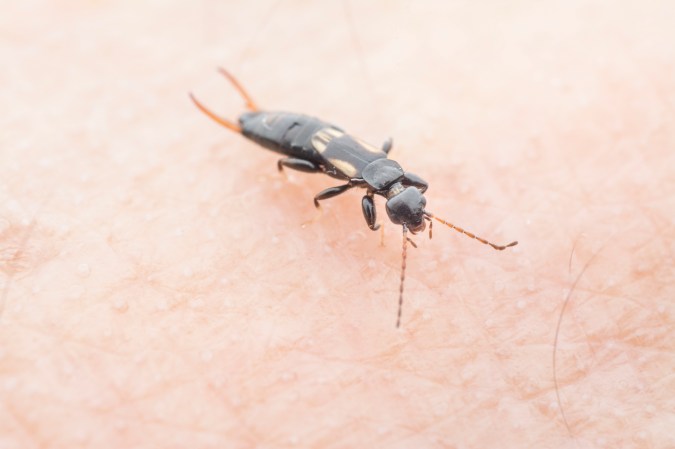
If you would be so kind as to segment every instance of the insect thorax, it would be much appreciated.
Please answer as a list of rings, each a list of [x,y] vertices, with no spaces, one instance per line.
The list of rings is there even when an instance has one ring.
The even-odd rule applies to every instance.
[[[370,163],[363,169],[362,176],[365,182],[375,191],[380,192],[389,189],[402,180],[404,176],[404,172],[400,165],[395,161],[388,159],[379,159]]]

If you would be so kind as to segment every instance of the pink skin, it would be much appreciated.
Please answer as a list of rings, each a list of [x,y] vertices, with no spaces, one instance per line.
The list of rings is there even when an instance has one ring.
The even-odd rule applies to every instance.
[[[489,2],[334,3],[281,1],[264,8],[254,3],[121,2],[7,3],[0,18],[2,61],[0,183],[0,447],[194,447],[385,447],[390,448],[673,447],[675,274],[673,256],[675,196],[675,90],[673,2],[558,2],[505,5]],[[412,237],[420,248],[410,248],[401,329],[395,330],[402,229],[386,223],[384,238],[366,228],[358,190],[324,202],[323,215],[316,219],[311,196],[336,182],[324,176],[276,172],[276,157],[206,119],[186,97],[189,90],[222,115],[234,119],[245,105],[212,68],[225,65],[237,75],[261,107],[301,111],[322,117],[375,144],[393,135],[392,158],[430,182],[427,210],[499,244],[519,239],[520,245],[499,253],[436,223],[432,242],[423,233]],[[377,201],[380,222],[387,222],[382,201]]]

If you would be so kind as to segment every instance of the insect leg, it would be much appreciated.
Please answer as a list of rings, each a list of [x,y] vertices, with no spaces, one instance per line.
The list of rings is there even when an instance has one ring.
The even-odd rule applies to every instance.
[[[388,154],[392,148],[393,144],[393,139],[390,137],[383,143],[382,150],[384,153]]]
[[[321,171],[320,167],[312,162],[308,161],[304,159],[287,157],[278,160],[277,165],[279,171],[283,171],[283,167],[287,167],[291,169],[309,173],[313,173]]]
[[[428,183],[416,174],[408,172],[404,172],[403,184],[407,186],[411,186],[419,188],[422,193],[426,191],[428,187]]]
[[[362,202],[362,209],[364,217],[367,223],[369,228],[374,231],[379,229],[380,225],[376,223],[376,210],[372,192],[363,197]]]
[[[320,207],[319,201],[337,196],[354,187],[352,184],[349,183],[344,185],[328,188],[324,190],[317,194],[314,198],[314,203],[317,208],[321,208]]]

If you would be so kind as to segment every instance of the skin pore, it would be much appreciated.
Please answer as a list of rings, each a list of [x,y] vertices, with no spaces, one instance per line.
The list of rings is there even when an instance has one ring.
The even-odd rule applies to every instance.
[[[204,3],[19,3],[4,5],[1,79],[0,221],[0,447],[441,447],[673,447],[673,381],[675,155],[673,3],[593,2],[502,3],[330,3],[282,1],[263,4]],[[375,202],[385,236],[366,228],[358,189],[325,202],[319,217],[311,201],[314,194],[338,182],[325,176],[276,171],[276,156],[206,119],[186,97],[189,90],[221,115],[233,119],[245,109],[240,97],[212,70],[221,64],[234,72],[261,108],[304,112],[327,120],[376,145],[393,135],[392,159],[429,181],[427,209],[436,215],[496,243],[521,242],[500,253],[437,224],[431,241],[424,235],[412,236],[419,248],[409,247],[401,329],[395,329],[402,229],[387,222],[383,202]]]

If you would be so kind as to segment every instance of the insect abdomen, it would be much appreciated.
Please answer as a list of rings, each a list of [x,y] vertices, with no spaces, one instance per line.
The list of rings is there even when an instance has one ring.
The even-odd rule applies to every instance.
[[[270,150],[283,154],[319,163],[321,158],[312,145],[312,137],[319,130],[333,126],[316,118],[300,114],[283,112],[251,112],[240,115],[239,122],[244,136]]]

